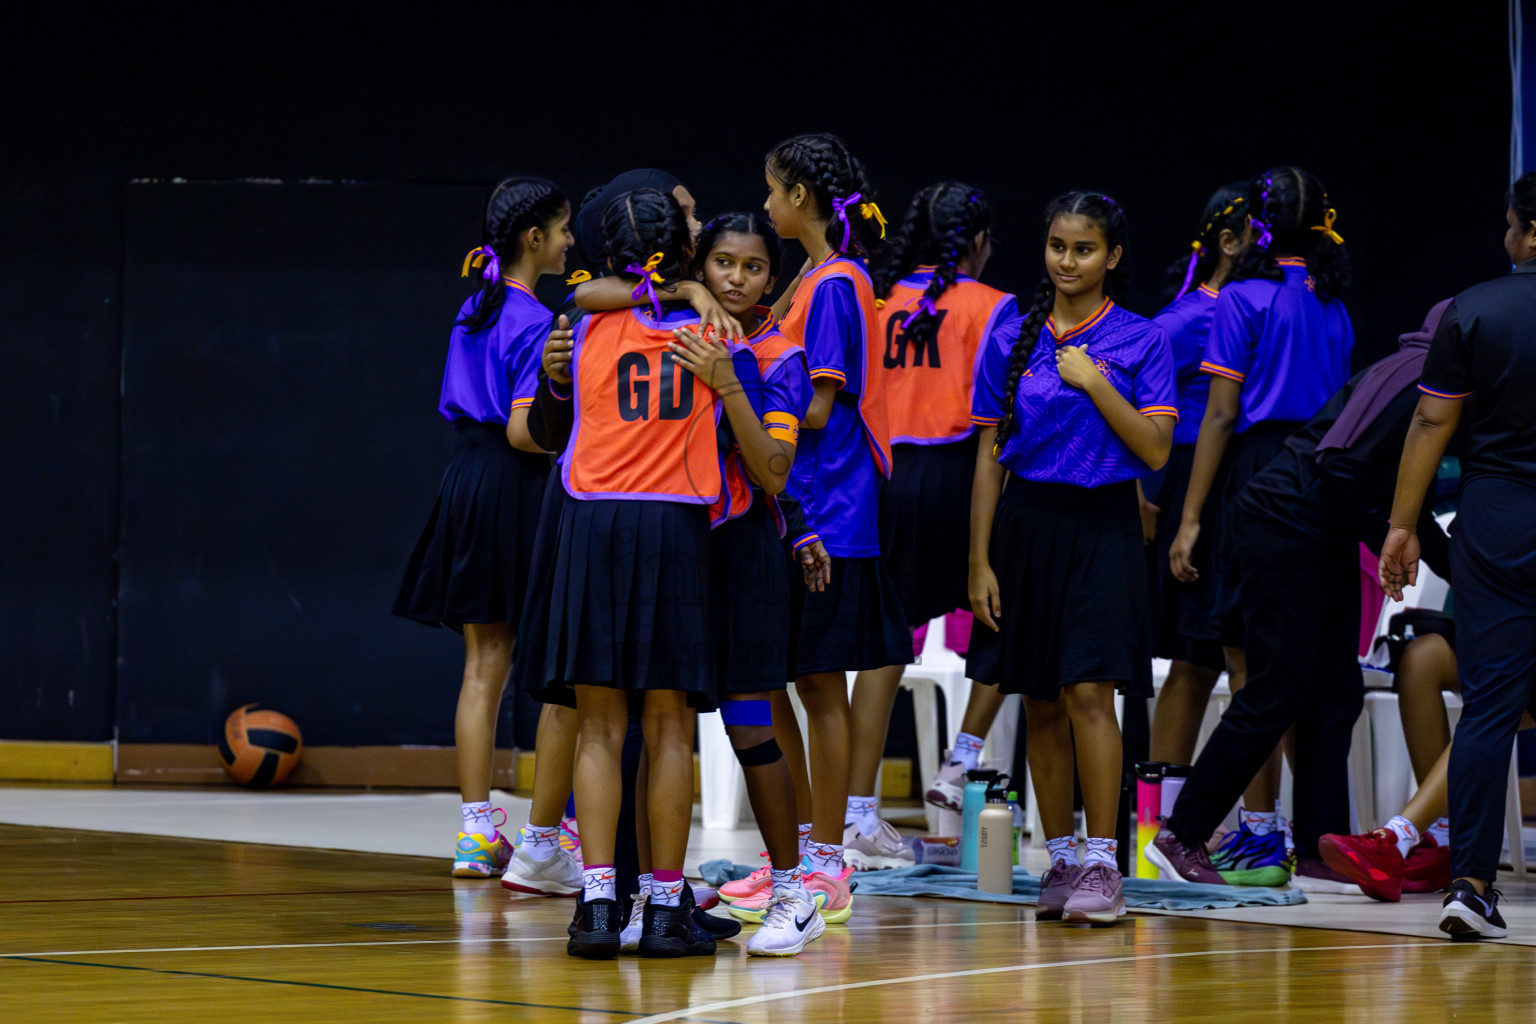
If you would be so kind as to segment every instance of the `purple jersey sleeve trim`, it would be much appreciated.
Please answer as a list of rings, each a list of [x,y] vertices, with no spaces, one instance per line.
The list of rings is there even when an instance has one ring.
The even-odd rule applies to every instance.
[[[1236,370],[1218,365],[1204,360],[1199,367],[1201,372],[1211,375],[1220,376],[1240,382],[1246,380],[1246,375]]]

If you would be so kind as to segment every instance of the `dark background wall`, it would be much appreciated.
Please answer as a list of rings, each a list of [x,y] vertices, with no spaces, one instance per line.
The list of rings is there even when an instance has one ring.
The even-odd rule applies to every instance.
[[[7,100],[0,119],[0,508],[0,737],[209,743],[230,707],[254,699],[288,709],[314,744],[450,742],[459,641],[387,615],[401,565],[432,497],[450,442],[434,411],[449,320],[466,291],[458,261],[478,239],[478,206],[487,184],[508,171],[544,174],[576,197],[626,166],[663,165],[689,184],[705,214],[762,202],[761,155],[775,139],[803,130],[836,130],[864,157],[889,216],[929,180],[952,176],[989,189],[1000,217],[991,282],[1027,291],[1039,276],[1037,212],[1054,193],[1080,184],[1113,192],[1131,212],[1136,310],[1158,308],[1164,265],[1185,253],[1204,197],[1217,185],[1283,161],[1311,167],[1328,186],[1359,271],[1350,303],[1362,363],[1387,351],[1436,299],[1502,271],[1500,193],[1507,184],[1510,103],[1503,4],[1441,9],[1385,31],[1378,12],[1166,8],[1124,19],[1103,11],[1017,24],[978,6],[950,25],[902,21],[889,36],[856,10],[827,38],[806,8],[765,9],[732,34],[714,9],[608,14],[566,7],[564,26],[538,26],[523,8],[396,20],[333,11],[287,20],[243,10],[236,20],[101,20],[10,32],[0,70]]]

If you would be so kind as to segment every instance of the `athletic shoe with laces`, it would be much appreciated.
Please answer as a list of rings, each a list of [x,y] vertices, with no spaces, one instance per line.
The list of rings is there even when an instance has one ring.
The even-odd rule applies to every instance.
[[[1212,865],[1204,845],[1187,845],[1180,842],[1169,829],[1163,828],[1145,849],[1144,854],[1149,861],[1160,869],[1166,879],[1183,882],[1216,885],[1228,884]]]
[[[851,915],[853,869],[846,867],[836,876],[818,871],[805,873],[802,877],[802,884],[818,908],[824,921],[830,924],[845,923]],[[759,896],[735,901],[730,908],[731,915],[738,920],[751,923],[762,923],[772,894],[771,888]]]
[[[1082,868],[1076,864],[1064,863],[1060,864],[1054,863],[1040,876],[1040,896],[1037,903],[1036,920],[1061,920],[1067,902]]]
[[[719,886],[718,897],[722,902],[732,903],[739,899],[751,898],[760,895],[771,886],[771,874],[769,865],[753,870],[746,878],[731,881]],[[765,858],[769,855],[764,851],[761,856]]]
[[[1468,879],[1455,879],[1444,899],[1439,928],[1454,940],[1475,940],[1481,938],[1504,938],[1507,934],[1506,925],[1496,906],[1503,894],[1489,886],[1485,894],[1479,895]]]
[[[458,878],[485,878],[502,875],[506,870],[514,854],[513,846],[499,830],[490,839],[475,833],[459,832],[451,876]]]
[[[1385,828],[1358,835],[1325,834],[1319,838],[1319,852],[1322,860],[1329,867],[1357,884],[1365,895],[1382,902],[1399,902],[1403,888],[1404,860],[1398,849],[1396,834]]]
[[[1297,867],[1291,881],[1291,886],[1305,892],[1345,895],[1363,895],[1363,890],[1352,878],[1333,869],[1320,858],[1298,858]]]
[[[1211,865],[1230,886],[1284,886],[1290,879],[1292,873],[1286,865],[1287,858],[1283,833],[1276,831],[1260,837],[1243,824],[1236,831],[1228,833],[1221,844],[1209,857]]]
[[[815,901],[808,898],[802,889],[778,892],[770,896],[762,923],[747,944],[747,955],[784,957],[797,955],[810,942],[822,936],[825,927]]]
[[[1074,879],[1071,894],[1063,907],[1063,920],[1074,923],[1112,924],[1125,913],[1122,876],[1116,868],[1102,862],[1095,862],[1082,867]]]
[[[718,906],[721,901],[717,889],[703,885],[690,885],[696,908],[700,910],[708,910]]]
[[[648,894],[636,894],[631,897],[632,903],[628,920],[621,932],[620,953],[631,954],[638,952],[639,941],[642,933],[644,911],[649,898]]]
[[[966,769],[962,763],[949,760],[950,752],[946,750],[944,763],[927,788],[924,801],[932,805],[959,813],[963,808],[963,790],[966,780]]]
[[[1425,833],[1418,844],[1409,851],[1404,860],[1402,890],[1406,893],[1421,893],[1438,892],[1448,889],[1452,883],[1451,857],[1449,848],[1439,844],[1432,835]]]
[[[860,871],[912,867],[916,864],[914,852],[903,841],[896,829],[884,820],[880,820],[873,834],[865,835],[855,823],[845,826],[844,841],[844,859],[846,865]]]
[[[535,858],[525,844],[514,853],[501,881],[503,887],[516,892],[539,895],[566,896],[581,893],[583,889],[582,866],[579,860],[563,849],[557,849],[543,859]]]
[[[592,959],[612,959],[620,952],[622,920],[619,904],[616,900],[599,899],[590,901],[580,900],[578,905],[575,923],[575,934],[569,938],[567,948],[569,955]]]
[[[714,939],[696,925],[693,917],[694,905],[691,889],[684,884],[678,906],[661,906],[654,899],[648,900],[643,912],[641,935],[636,950],[641,957],[670,958],[714,955],[716,948]]]

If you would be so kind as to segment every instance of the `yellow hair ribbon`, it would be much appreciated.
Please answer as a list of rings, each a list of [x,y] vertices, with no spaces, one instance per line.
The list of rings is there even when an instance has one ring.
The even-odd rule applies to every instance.
[[[1196,239],[1192,244],[1192,249],[1197,253],[1203,252],[1204,248],[1203,243]]]
[[[876,299],[875,303],[876,309],[882,309],[885,307],[886,303],[884,299]]]
[[[872,218],[876,220],[880,228],[880,238],[885,238],[886,234],[887,222],[876,202],[860,203],[859,210],[862,217],[867,220]]]
[[[486,256],[482,247],[476,247],[467,254],[464,260],[461,273],[461,277],[467,277],[471,267],[478,268],[484,263]]]
[[[653,282],[658,283],[664,283],[664,279],[656,270],[661,264],[665,257],[663,252],[658,251],[653,254],[642,267],[642,271],[648,274]]]
[[[1333,226],[1337,215],[1335,209],[1329,208],[1326,212],[1323,225],[1312,226],[1312,230],[1322,232],[1337,245],[1344,245],[1344,239],[1334,230]]]
[[[565,282],[567,286],[574,286],[593,280],[592,275],[588,270],[582,269],[577,271],[567,278]]]

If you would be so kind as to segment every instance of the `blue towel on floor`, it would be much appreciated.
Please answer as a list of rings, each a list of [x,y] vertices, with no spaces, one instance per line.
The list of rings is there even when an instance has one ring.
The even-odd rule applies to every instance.
[[[858,872],[856,878],[858,895],[908,896],[932,896],[990,902],[1033,904],[1039,901],[1039,878],[1020,868],[1013,868],[1013,894],[995,894],[977,890],[977,875],[959,868],[934,865],[919,865],[907,868]],[[1149,879],[1132,878],[1124,880],[1124,896],[1128,908],[1185,911],[1223,909],[1251,906],[1280,906],[1307,903],[1305,893],[1292,889],[1201,885]],[[719,859],[703,863],[699,869],[706,884],[717,888],[730,881],[747,877],[754,868]]]

